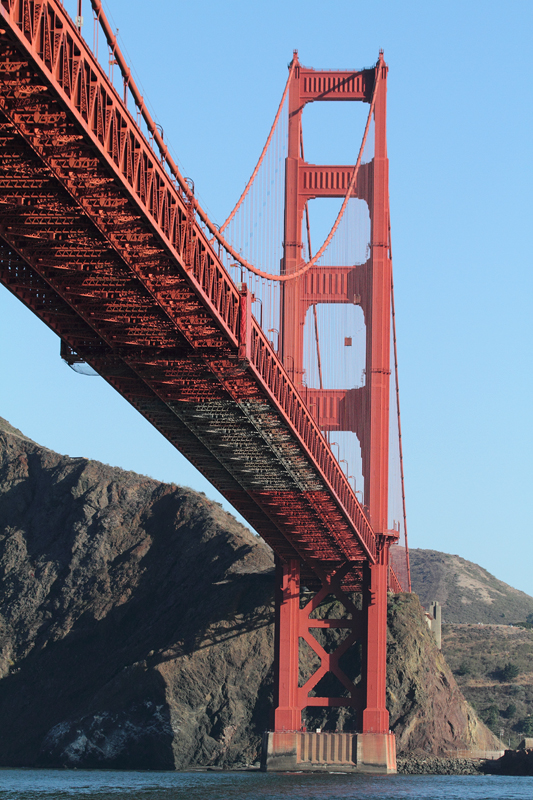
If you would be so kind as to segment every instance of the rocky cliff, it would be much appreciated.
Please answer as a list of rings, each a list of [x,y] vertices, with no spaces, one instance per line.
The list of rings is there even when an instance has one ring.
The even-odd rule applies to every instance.
[[[254,761],[272,702],[273,612],[273,559],[267,546],[214,503],[195,492],[83,459],[64,457],[42,448],[4,422],[0,424],[0,677],[0,766],[28,765],[171,769],[197,765],[232,765]],[[451,747],[494,747],[493,739],[464,702],[423,621],[416,597],[401,595],[391,601],[389,636],[389,697],[392,727],[398,734],[399,750],[419,748],[438,753]]]
[[[464,749],[494,750],[502,747],[497,739],[479,719],[462,694],[452,673],[422,617],[420,604],[416,595],[402,594],[390,597],[388,611],[388,702],[391,726],[397,737],[397,749],[399,753],[422,751],[436,755],[442,755]]]

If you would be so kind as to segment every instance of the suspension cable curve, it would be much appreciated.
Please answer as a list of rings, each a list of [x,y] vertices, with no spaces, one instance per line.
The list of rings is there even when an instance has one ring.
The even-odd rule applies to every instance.
[[[381,73],[380,66],[383,60],[383,54],[379,56],[376,71],[377,75],[363,138],[348,190],[341,208],[331,230],[323,244],[312,259],[290,275],[276,275],[262,271],[243,258],[227,241],[199,204],[192,190],[169,153],[163,138],[150,114],[135,82],[102,7],[101,0],[90,0],[93,10],[104,32],[108,44],[116,60],[125,81],[145,122],[159,149],[162,161],[166,162],[172,174],[176,179],[182,191],[200,219],[218,242],[236,262],[249,271],[270,281],[282,282],[295,279],[306,273],[321,257],[330,243],[342,219],[352,192],[355,186],[374,110]]]
[[[170,155],[162,136],[148,110],[141,94],[132,76],[131,71],[120,49],[115,35],[105,14],[100,0],[90,0],[95,15],[103,30],[109,47],[121,71],[125,84],[129,89],[150,133],[153,137],[160,151],[161,159],[165,160],[185,195],[190,199],[192,195],[191,189]]]
[[[240,265],[255,274],[268,280],[282,282],[295,279],[306,273],[319,259],[328,247],[340,224],[356,182],[374,110],[381,73],[381,69],[378,68],[369,112],[361,145],[350,183],[344,201],[335,221],[326,239],[314,257],[293,273],[289,275],[277,275],[265,272],[254,266],[237,254],[218,231],[214,234],[220,243],[235,259]],[[384,55],[380,54],[377,67],[383,60]]]
[[[241,196],[230,214],[219,230],[220,234],[228,226],[244,201],[255,178],[260,168],[271,141],[279,120],[285,101],[288,91],[290,83],[294,70],[295,63],[293,58],[291,64],[288,79],[273,123],[267,139],[256,166]]]

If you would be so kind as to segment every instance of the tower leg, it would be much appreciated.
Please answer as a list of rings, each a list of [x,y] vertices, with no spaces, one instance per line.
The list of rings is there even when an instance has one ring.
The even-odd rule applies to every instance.
[[[286,562],[276,559],[276,650],[275,657],[276,705],[274,717],[274,731],[299,731],[301,727],[301,710],[298,704],[299,642],[300,565],[298,560],[290,560]]]
[[[367,626],[366,645],[366,706],[363,712],[363,733],[385,734],[389,732],[389,714],[386,708],[386,656],[387,634],[387,608],[388,546],[386,545],[381,549],[379,561],[368,568],[369,578],[369,584],[365,593],[365,606]]]

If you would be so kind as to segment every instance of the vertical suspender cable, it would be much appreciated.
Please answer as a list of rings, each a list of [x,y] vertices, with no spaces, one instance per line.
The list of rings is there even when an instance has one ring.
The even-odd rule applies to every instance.
[[[391,305],[393,333],[394,366],[395,374],[395,385],[398,423],[399,448],[400,470],[403,515],[407,573],[408,581],[408,591],[411,592],[411,579],[407,529],[406,516],[406,509],[404,479],[402,438],[399,395],[398,372],[397,344],[396,335],[395,313],[394,292],[394,284],[391,276]],[[390,226],[389,228],[389,246],[390,244]],[[392,250],[390,256],[392,261]]]
[[[321,359],[319,340],[316,303],[311,304],[313,308],[315,335],[315,339],[320,389],[323,389],[323,385]],[[305,205],[306,225],[308,252],[308,259],[311,260],[312,254],[310,231],[310,226],[308,204],[306,201]],[[300,128],[300,148],[302,161],[304,159],[303,136],[302,131]]]

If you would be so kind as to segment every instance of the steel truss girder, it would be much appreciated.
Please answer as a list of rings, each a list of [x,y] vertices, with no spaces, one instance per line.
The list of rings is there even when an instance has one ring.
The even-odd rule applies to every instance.
[[[277,559],[276,566],[275,715],[273,728],[277,731],[296,731],[302,729],[302,711],[310,706],[349,707],[362,717],[365,685],[364,678],[354,681],[347,677],[340,665],[340,658],[359,640],[364,647],[366,630],[364,610],[357,608],[347,592],[361,590],[362,574],[354,587],[345,588],[344,582],[349,569],[348,564],[334,566],[327,575],[319,570],[320,583],[315,588],[313,596],[302,605],[301,577],[299,561],[295,560],[283,563]],[[305,642],[320,660],[320,666],[307,676],[303,684],[299,685],[300,641]],[[333,628],[348,630],[348,635],[329,653],[312,633],[312,629],[329,629]],[[329,672],[335,676],[346,692],[345,696],[330,697],[318,696],[315,691],[319,683]],[[330,594],[334,596],[344,610],[344,617],[337,619],[320,619],[313,615]]]

